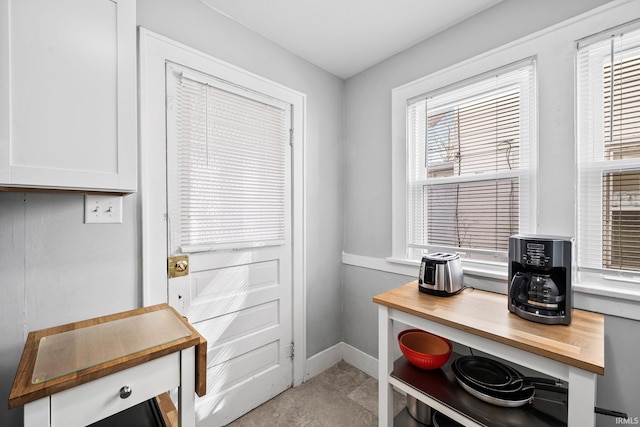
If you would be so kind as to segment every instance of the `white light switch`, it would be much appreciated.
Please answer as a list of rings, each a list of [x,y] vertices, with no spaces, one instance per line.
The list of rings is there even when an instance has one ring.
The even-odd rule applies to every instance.
[[[122,223],[122,216],[123,196],[99,195],[85,195],[85,223]]]

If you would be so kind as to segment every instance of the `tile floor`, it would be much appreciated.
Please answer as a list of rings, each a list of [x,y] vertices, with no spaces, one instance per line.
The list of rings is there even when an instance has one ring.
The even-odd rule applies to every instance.
[[[299,386],[288,390],[255,409],[228,425],[228,427],[363,427],[378,426],[377,408],[378,384],[377,380],[345,362],[341,361],[324,372]],[[394,399],[396,415],[405,407],[405,397],[397,393]]]

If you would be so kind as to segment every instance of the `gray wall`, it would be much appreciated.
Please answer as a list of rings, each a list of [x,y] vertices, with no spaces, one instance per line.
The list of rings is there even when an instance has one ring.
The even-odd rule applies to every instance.
[[[134,196],[125,197],[123,207],[123,225],[83,225],[83,194],[0,193],[0,340],[0,426],[22,426],[22,408],[7,411],[8,395],[28,331],[70,322],[137,307],[141,300],[139,282],[139,253],[137,215]]]
[[[284,85],[307,95],[305,163],[306,221],[306,254],[307,342],[307,358],[341,341],[341,256],[343,236],[342,151],[343,81],[283,49],[253,32],[212,11],[197,0],[138,0],[138,25],[210,54],[222,60]]]
[[[606,3],[608,0],[535,1],[523,0],[507,0],[347,80],[345,84],[345,236],[344,249],[345,253],[383,259],[392,255],[391,172],[391,93],[394,88],[498,47]],[[539,93],[540,113],[539,141],[540,176],[538,182],[541,191],[538,198],[538,232],[573,235],[574,222],[573,149],[573,108],[559,109],[559,105],[573,105],[573,57],[570,49],[558,65],[564,71],[558,75],[539,75],[543,81]],[[636,338],[640,332],[640,322],[608,316],[605,321],[606,345],[606,375],[598,380],[598,406],[628,411],[630,416],[640,416],[637,406],[640,389],[640,369],[634,359],[640,350],[640,343]],[[344,320],[343,331],[345,343],[377,358],[377,311],[371,297],[415,278],[346,265],[343,269]],[[598,426],[616,425],[614,418],[598,416]],[[563,89],[559,91],[544,91],[552,77]],[[542,64],[549,56],[538,58]]]
[[[307,198],[307,357],[343,341],[377,358],[377,314],[370,297],[408,281],[409,277],[340,265],[341,250],[355,254],[382,258],[391,254],[391,203],[390,122],[391,89],[410,81],[597,6],[606,0],[508,0],[344,82],[251,32],[210,11],[197,0],[138,0],[138,23],[144,27],[307,94],[306,194]],[[27,332],[32,330],[137,307],[141,305],[138,196],[125,196],[123,225],[83,225],[83,196],[74,194],[0,193],[0,426],[21,426],[22,409],[6,410],[6,401]],[[639,372],[632,362],[638,351],[638,322],[608,316],[606,324],[607,375],[599,383],[598,405],[638,412],[631,402],[640,394]]]
[[[0,193],[0,426],[22,426],[22,408],[7,411],[7,399],[25,339],[28,331],[135,308],[141,305],[140,232],[137,194],[124,197],[124,224],[83,225],[83,196],[79,194]],[[213,12],[197,0],[137,0],[137,24],[301,92],[307,94],[306,189],[307,213],[307,312],[307,355],[312,355],[341,341],[341,254],[343,238],[342,153],[343,81],[297,57],[256,34]]]
[[[347,80],[345,86],[345,159],[347,166],[345,170],[345,233],[344,252],[375,257],[391,256],[391,92],[394,88],[435,72],[552,25],[606,3],[611,0],[505,0],[495,6],[390,58]],[[557,199],[573,201],[572,187],[567,195],[558,195]],[[570,149],[568,154],[563,150],[564,159],[572,165],[573,157]],[[566,141],[570,148],[574,142],[572,133]],[[547,210],[541,213],[546,216]]]

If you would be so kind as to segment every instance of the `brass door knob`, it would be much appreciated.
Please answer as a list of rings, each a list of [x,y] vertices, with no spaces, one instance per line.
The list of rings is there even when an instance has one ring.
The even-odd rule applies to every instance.
[[[180,260],[176,262],[175,267],[176,271],[181,272],[183,272],[187,270],[188,266],[188,262],[185,260]]]
[[[168,258],[168,274],[170,278],[185,276],[189,274],[189,261],[187,255],[176,255]]]

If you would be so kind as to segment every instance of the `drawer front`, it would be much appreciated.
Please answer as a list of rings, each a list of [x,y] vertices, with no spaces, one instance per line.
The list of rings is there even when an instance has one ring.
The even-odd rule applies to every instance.
[[[140,403],[166,391],[179,386],[180,378],[180,352],[171,354],[81,385],[55,394],[51,396],[51,427],[85,426]],[[121,398],[121,389],[126,386],[132,391],[127,398]]]

